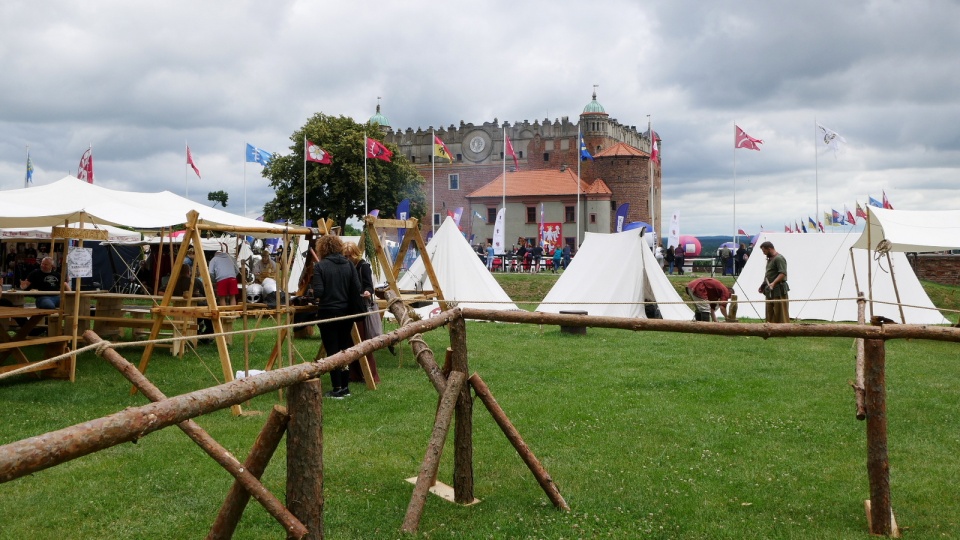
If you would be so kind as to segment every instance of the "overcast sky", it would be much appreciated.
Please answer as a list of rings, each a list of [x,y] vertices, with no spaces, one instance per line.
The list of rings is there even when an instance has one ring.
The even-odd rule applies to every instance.
[[[23,188],[27,145],[35,167],[35,184],[48,184],[76,171],[81,154],[93,144],[97,185],[139,191],[169,190],[202,202],[209,191],[227,190],[230,211],[241,213],[256,217],[272,194],[258,164],[244,164],[246,142],[272,152],[289,153],[290,135],[317,111],[366,121],[382,96],[382,110],[396,129],[485,122],[577,118],[598,84],[598,99],[612,118],[644,130],[648,114],[663,142],[663,213],[679,212],[682,234],[731,234],[734,227],[734,158],[736,175],[736,225],[753,234],[762,225],[771,231],[820,212],[886,193],[896,209],[960,209],[960,4],[951,1],[799,2],[602,1],[368,2],[245,1],[167,2],[5,0],[0,9],[0,190]],[[816,145],[815,121],[832,128],[848,141],[842,154]],[[734,123],[764,142],[760,151],[733,150]],[[185,173],[184,141],[188,141],[204,179]]]

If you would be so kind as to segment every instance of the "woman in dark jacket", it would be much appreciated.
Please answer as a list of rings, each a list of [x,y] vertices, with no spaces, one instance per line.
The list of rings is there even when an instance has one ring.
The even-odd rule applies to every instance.
[[[317,241],[315,250],[320,260],[315,265],[310,288],[310,292],[317,304],[317,319],[323,345],[329,357],[353,345],[351,331],[353,323],[363,319],[347,319],[323,323],[323,320],[343,317],[363,313],[364,309],[361,300],[360,282],[355,268],[343,255],[343,245],[339,237],[332,235],[324,235]],[[342,398],[350,395],[348,368],[344,367],[330,372],[332,389],[325,397]]]
[[[371,264],[363,258],[358,245],[348,241],[344,246],[344,256],[355,266],[360,282],[360,289],[365,311],[377,311],[377,306],[374,294],[374,287]],[[350,382],[364,382],[364,376],[358,359],[349,365]],[[372,352],[366,356],[373,380],[376,384],[380,382],[374,353]],[[356,320],[359,334],[362,340],[371,339],[377,335],[370,335],[365,323],[365,319]]]

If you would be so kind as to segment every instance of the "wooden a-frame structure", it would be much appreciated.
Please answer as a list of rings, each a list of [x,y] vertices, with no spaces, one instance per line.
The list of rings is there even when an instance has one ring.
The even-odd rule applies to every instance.
[[[406,303],[421,301],[437,301],[443,311],[449,309],[444,297],[433,266],[426,249],[426,245],[419,229],[419,221],[415,218],[405,220],[391,219],[382,219],[368,215],[365,219],[365,226],[361,236],[361,245],[365,246],[368,240],[373,244],[376,258],[387,280],[388,287]],[[405,255],[412,242],[418,250],[433,290],[411,291],[400,291],[397,282]],[[387,255],[379,238],[380,229],[396,229],[405,231],[395,260],[391,261]]]
[[[159,305],[151,309],[153,324],[138,367],[140,373],[145,373],[154,349],[153,341],[157,339],[165,318],[169,316],[194,319],[204,318],[211,319],[225,383],[234,380],[234,374],[224,329],[222,316],[234,313],[249,313],[244,305],[232,306],[218,306],[206,259],[202,256],[196,256],[192,270],[204,284],[204,296],[207,306],[186,305],[181,307],[172,306],[174,287],[168,286]],[[172,268],[169,283],[177,283],[188,249],[192,245],[199,254],[204,253],[200,234],[200,230],[212,230],[242,233],[272,233],[276,230],[265,227],[261,229],[245,227],[210,226],[198,223],[199,215],[195,210],[187,214],[186,229],[182,243]],[[304,227],[287,227],[283,235],[284,245],[289,245],[290,234],[311,234],[311,229]],[[242,413],[240,405],[235,405],[230,408],[235,416]],[[187,293],[187,298],[192,298],[193,289],[193,279]],[[285,276],[290,269],[282,268],[280,276]],[[277,284],[284,283],[280,288],[285,289],[285,282],[281,279]],[[277,310],[266,311],[289,311],[278,306]],[[137,393],[136,387],[131,387],[131,394]],[[284,259],[284,266],[289,266]]]

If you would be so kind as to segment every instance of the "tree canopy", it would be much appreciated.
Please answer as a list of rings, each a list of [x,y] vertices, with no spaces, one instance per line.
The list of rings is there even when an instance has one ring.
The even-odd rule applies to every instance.
[[[213,206],[214,208],[218,202],[224,209],[227,205],[228,195],[225,191],[219,190],[220,191],[208,192],[208,201],[214,202]]]
[[[362,219],[364,212],[364,135],[380,140],[380,132],[376,124],[362,124],[342,115],[338,117],[317,113],[291,135],[291,155],[274,157],[262,172],[275,191],[275,198],[264,205],[264,218],[268,221],[283,219],[296,223],[302,222],[304,193],[304,139],[313,142],[331,156],[332,164],[306,162],[306,219],[331,219],[344,228],[348,218]],[[370,210],[379,209],[382,216],[393,216],[399,203],[406,198],[410,199],[412,217],[423,217],[426,207],[422,187],[423,179],[396,146],[388,144],[388,148],[394,152],[391,162],[367,158],[367,179],[368,205]]]

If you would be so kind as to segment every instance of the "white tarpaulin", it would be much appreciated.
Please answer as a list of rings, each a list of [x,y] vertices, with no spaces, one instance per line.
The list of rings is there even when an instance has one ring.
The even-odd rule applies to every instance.
[[[153,193],[141,193],[112,190],[82,181],[72,176],[68,176],[54,183],[27,188],[3,191],[0,195],[0,227],[36,227],[61,225],[66,221],[80,221],[96,223],[129,227],[140,230],[152,230],[184,224],[188,211],[198,211],[199,222],[204,224],[256,229],[273,229],[266,233],[249,233],[258,237],[271,237],[282,236],[285,230],[284,225],[266,223],[206,206],[166,191]]]
[[[787,259],[790,308],[790,318],[831,321],[857,321],[857,291],[850,251],[856,240],[856,235],[839,233],[817,234],[760,233],[757,245],[765,241],[773,242],[775,249]],[[948,322],[936,309],[922,287],[903,253],[895,252],[890,253],[893,269],[892,275],[886,256],[877,257],[871,252],[873,300],[897,304],[893,281],[895,277],[907,323],[918,324],[944,324]],[[763,295],[757,291],[764,279],[766,260],[759,248],[755,248],[734,286],[739,302],[739,316],[764,319]],[[857,278],[861,290],[868,296],[868,266],[867,251],[854,248]],[[899,322],[901,318],[897,305],[874,303],[874,313]]]
[[[890,250],[900,252],[927,252],[960,249],[960,211],[915,211],[893,210],[868,207],[870,244],[868,247],[868,228],[865,228],[853,247],[875,250],[881,241],[886,240],[890,245]]]
[[[519,310],[482,262],[457,227],[449,215],[425,247],[436,274],[444,299],[449,302],[456,302],[459,306],[480,309],[505,310]],[[407,272],[398,279],[398,287],[402,290],[415,290],[432,289],[422,260],[419,256]],[[419,310],[432,311],[436,304]]]
[[[587,232],[583,244],[570,264],[535,311],[557,313],[562,310],[584,310],[590,315],[641,318],[645,318],[643,301],[670,302],[658,306],[664,319],[688,321],[693,319],[693,312],[687,307],[666,276],[638,230],[611,234],[603,234]]]

